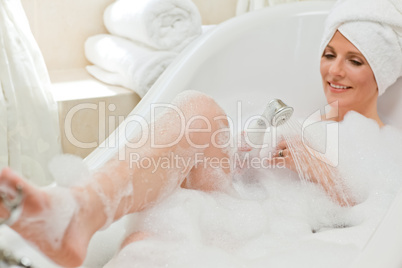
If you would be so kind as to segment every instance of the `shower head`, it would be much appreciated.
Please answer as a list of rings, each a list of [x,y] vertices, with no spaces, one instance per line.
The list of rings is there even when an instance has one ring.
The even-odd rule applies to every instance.
[[[268,128],[268,121],[270,125],[275,127],[283,124],[292,116],[293,112],[293,108],[288,106],[279,99],[272,99],[267,105],[264,111],[258,120],[252,122],[249,128],[253,130],[257,129],[264,130]],[[265,131],[259,132],[247,131],[248,143],[254,145],[262,145],[264,139]]]
[[[273,127],[274,126],[279,126],[283,124],[292,116],[293,112],[293,108],[286,105],[285,103],[278,99],[272,99],[268,104],[266,109],[264,113],[264,115]]]

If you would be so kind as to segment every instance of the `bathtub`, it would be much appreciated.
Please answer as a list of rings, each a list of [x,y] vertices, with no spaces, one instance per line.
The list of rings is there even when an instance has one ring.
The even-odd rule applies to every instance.
[[[231,119],[238,118],[239,109],[245,114],[259,114],[268,101],[274,98],[280,98],[295,109],[299,117],[306,117],[326,105],[325,97],[321,90],[321,79],[319,73],[319,44],[324,20],[333,4],[333,1],[307,1],[280,5],[246,14],[224,22],[200,37],[186,48],[161,76],[148,93],[130,113],[149,121],[151,116],[151,105],[157,103],[168,103],[180,92],[191,89],[203,92],[213,97],[223,108]],[[387,214],[360,255],[351,266],[356,268],[385,267],[398,267],[402,262],[400,251],[402,247],[402,191],[397,197]],[[137,125],[124,124],[84,160],[91,170],[95,170],[112,157],[123,147],[124,141],[140,130]],[[83,267],[98,267],[114,253],[97,248],[101,244],[112,244],[109,249],[118,248],[118,242],[124,234],[125,218],[114,224],[107,230],[98,233],[91,242],[87,258]],[[382,96],[379,101],[379,110],[384,121],[402,128],[402,91],[396,89],[402,87],[402,81],[398,81],[396,85]],[[22,252],[44,267],[53,267],[42,257],[26,251]],[[242,122],[233,119],[233,129],[240,129]]]
[[[163,74],[131,113],[150,119],[150,104],[170,102],[176,94],[189,89],[201,91],[213,97],[223,108],[231,118],[236,118],[240,109],[246,114],[258,114],[268,101],[274,98],[280,98],[297,111],[298,116],[306,117],[326,105],[326,101],[323,93],[319,71],[319,46],[325,18],[334,2],[330,1],[308,1],[280,5],[239,16],[221,24],[192,43]],[[402,192],[400,192],[387,214],[360,255],[351,266],[356,268],[383,267],[402,267],[402,256],[399,252],[402,248]],[[402,128],[402,79],[401,79],[379,99],[379,112],[384,122]],[[96,169],[117,152],[117,148],[109,148],[107,140],[84,160],[90,167]],[[128,129],[126,133],[136,133],[137,129],[124,126]],[[239,129],[239,122],[234,119],[233,129]],[[109,139],[122,139],[116,134]]]

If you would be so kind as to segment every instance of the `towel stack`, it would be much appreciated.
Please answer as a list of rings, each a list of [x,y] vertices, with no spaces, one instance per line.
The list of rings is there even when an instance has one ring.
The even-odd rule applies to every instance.
[[[104,15],[104,23],[110,34],[100,34],[88,38],[85,44],[85,54],[87,59],[95,65],[87,66],[87,71],[96,78],[106,83],[126,87],[136,92],[142,98],[156,80],[184,47],[202,33],[201,18],[198,10],[191,0],[117,0],[106,8]]]

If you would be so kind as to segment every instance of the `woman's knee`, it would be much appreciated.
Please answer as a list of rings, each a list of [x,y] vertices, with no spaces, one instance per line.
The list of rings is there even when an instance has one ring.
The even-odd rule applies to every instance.
[[[181,112],[184,116],[185,120],[185,135],[193,144],[201,145],[210,144],[213,140],[217,139],[221,140],[221,132],[225,132],[224,129],[228,129],[228,119],[222,108],[216,103],[214,99],[207,95],[196,91],[189,90],[179,94],[173,103]]]
[[[183,114],[189,117],[194,116],[202,116],[213,119],[214,117],[221,116],[225,116],[223,109],[219,106],[213,98],[201,92],[193,90],[187,90],[177,95],[173,102],[173,104],[181,110]]]

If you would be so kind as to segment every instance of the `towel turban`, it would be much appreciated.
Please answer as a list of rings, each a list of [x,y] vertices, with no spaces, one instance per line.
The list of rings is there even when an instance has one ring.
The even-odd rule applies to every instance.
[[[368,62],[374,74],[377,83],[379,95],[382,95],[388,87],[395,83],[398,78],[402,76],[402,0],[339,0],[330,13],[326,21],[324,34],[321,45],[321,52],[323,52],[337,30],[355,46],[364,56]]]

